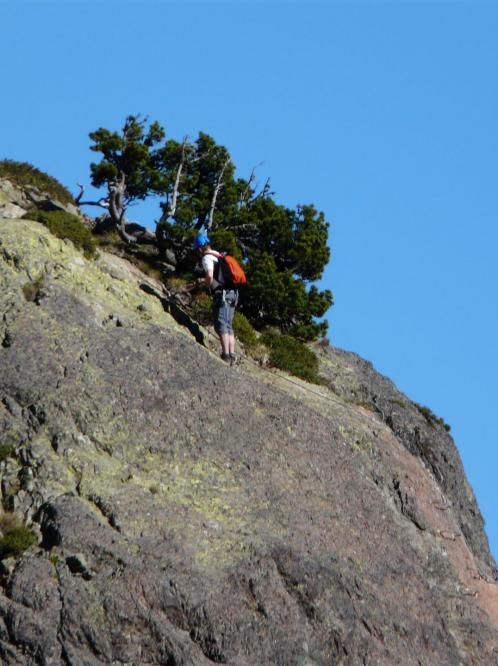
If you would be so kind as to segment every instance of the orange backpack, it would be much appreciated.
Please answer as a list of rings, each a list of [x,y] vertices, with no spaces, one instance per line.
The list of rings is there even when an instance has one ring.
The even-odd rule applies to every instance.
[[[210,254],[218,258],[217,268],[215,278],[220,285],[225,288],[237,288],[247,283],[247,279],[243,269],[238,261],[233,256],[223,253],[212,251],[206,253]]]

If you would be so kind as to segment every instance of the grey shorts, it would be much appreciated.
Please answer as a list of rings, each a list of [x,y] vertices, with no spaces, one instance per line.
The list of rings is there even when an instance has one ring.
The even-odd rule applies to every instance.
[[[214,293],[213,298],[213,317],[214,327],[218,335],[228,334],[233,335],[233,319],[238,299],[238,292],[234,290],[221,291],[221,290]]]

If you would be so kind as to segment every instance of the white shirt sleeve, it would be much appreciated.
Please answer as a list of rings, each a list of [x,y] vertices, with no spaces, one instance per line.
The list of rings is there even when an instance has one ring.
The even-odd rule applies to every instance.
[[[217,258],[212,255],[207,254],[202,256],[202,265],[205,272],[206,273],[214,274],[214,264],[218,262]]]

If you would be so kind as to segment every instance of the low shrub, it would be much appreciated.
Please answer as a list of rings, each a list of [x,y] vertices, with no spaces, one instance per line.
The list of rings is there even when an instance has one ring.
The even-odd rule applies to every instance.
[[[189,282],[186,278],[182,276],[171,275],[166,278],[164,282],[167,289],[175,293],[184,291],[187,286]]]
[[[49,557],[49,560],[54,567],[56,567],[60,560],[59,555],[55,553],[51,553]]]
[[[254,348],[258,343],[258,338],[255,330],[245,315],[236,311],[233,321],[234,332],[237,340],[249,348]]]
[[[42,276],[34,282],[29,282],[25,283],[22,287],[22,291],[25,298],[27,302],[33,302],[38,304],[45,282],[45,276]]]
[[[12,524],[13,520],[9,520],[3,530],[3,535],[0,539],[0,559],[4,559],[8,557],[13,557],[17,558],[21,556],[24,551],[37,542],[37,538],[33,532],[23,525],[17,524]]]
[[[3,443],[5,444],[0,444],[0,462],[4,461],[12,455],[15,450],[15,446],[13,444]]]
[[[9,180],[20,187],[27,186],[35,187],[53,197],[63,203],[68,203],[75,204],[75,200],[71,194],[61,183],[51,176],[39,170],[32,165],[26,162],[20,162],[13,160],[6,159],[0,161],[0,176]]]
[[[102,232],[94,230],[93,235],[93,239],[97,246],[101,246],[104,248],[116,248],[123,249],[125,246],[125,244],[120,237],[118,232],[113,229]]]
[[[86,258],[95,258],[97,254],[95,241],[89,228],[75,215],[62,211],[46,211],[34,209],[25,214],[25,218],[37,221],[45,225],[50,231],[54,235],[59,238],[70,240],[77,248],[81,250]]]
[[[200,292],[193,297],[190,305],[190,309],[193,317],[202,325],[208,325],[212,323],[212,297],[208,293]]]
[[[278,368],[309,382],[320,384],[324,382],[318,374],[319,361],[317,355],[307,347],[303,342],[289,335],[282,335],[272,331],[266,331],[261,337],[261,341],[270,349],[270,364]]]
[[[444,428],[447,432],[451,432],[451,426],[448,424],[441,418],[435,415],[430,408],[417,403],[414,404],[418,410],[424,417],[429,426],[434,427],[438,425]]]
[[[126,258],[141,271],[153,279],[157,281],[162,281],[162,273],[161,269],[157,266],[157,260],[153,258],[139,257],[132,255],[128,254]]]

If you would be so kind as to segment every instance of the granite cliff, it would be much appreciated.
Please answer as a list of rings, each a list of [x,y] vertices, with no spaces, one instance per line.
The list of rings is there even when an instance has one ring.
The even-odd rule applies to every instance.
[[[498,585],[480,513],[453,442],[443,423],[399,392],[392,383],[357,356],[328,346],[315,347],[330,387],[310,385],[244,359],[240,366],[229,368],[214,354],[208,330],[195,336],[168,313],[156,283],[122,259],[102,252],[97,260],[86,260],[70,243],[54,238],[44,226],[28,220],[0,218],[0,439],[6,453],[0,465],[1,503],[35,533],[38,541],[18,557],[2,561],[0,580],[0,655],[3,665],[133,665],[198,666],[221,662],[235,666],[415,665],[498,664]]]

